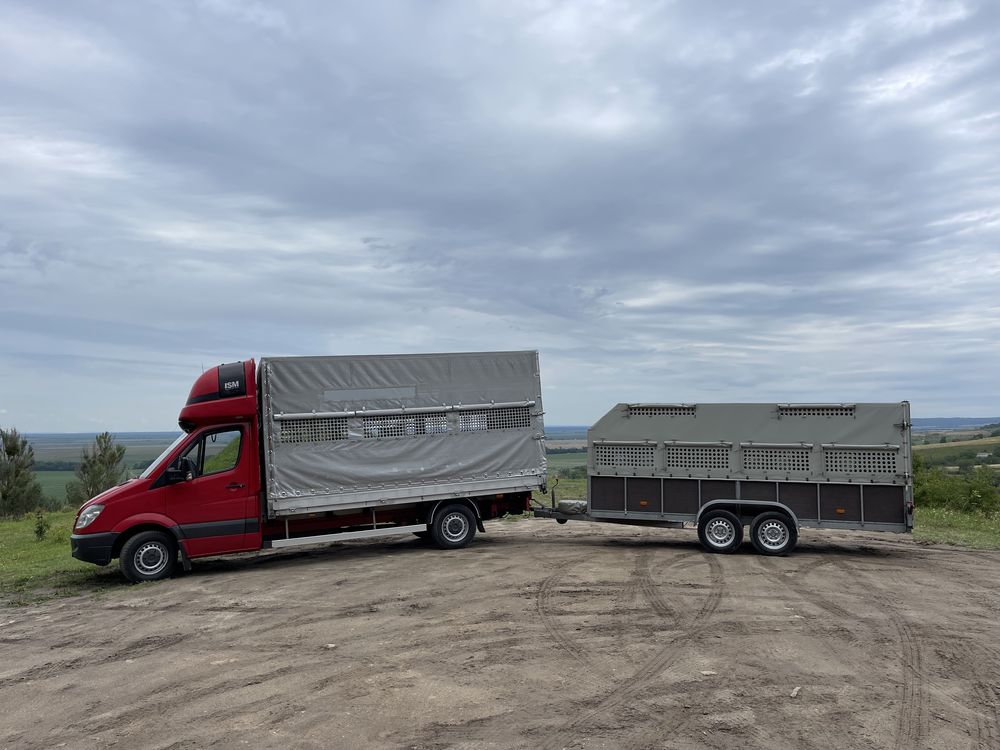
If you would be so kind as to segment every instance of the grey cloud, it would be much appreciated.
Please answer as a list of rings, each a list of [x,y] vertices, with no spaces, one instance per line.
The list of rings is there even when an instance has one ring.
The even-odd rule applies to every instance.
[[[0,257],[0,361],[20,351],[19,367],[6,367],[8,420],[34,399],[36,375],[77,367],[53,355],[105,357],[108,376],[128,382],[133,360],[159,362],[178,370],[259,354],[539,347],[542,352],[550,421],[584,423],[618,400],[912,399],[916,415],[1000,413],[992,373],[998,369],[996,291],[1000,286],[996,198],[1000,177],[1000,9],[988,2],[772,3],[532,3],[332,6],[306,0],[281,3],[191,2],[6,4],[0,23]],[[126,430],[147,394],[124,386],[107,426]],[[25,429],[74,429],[33,407]],[[155,418],[170,426],[177,406],[165,402]]]

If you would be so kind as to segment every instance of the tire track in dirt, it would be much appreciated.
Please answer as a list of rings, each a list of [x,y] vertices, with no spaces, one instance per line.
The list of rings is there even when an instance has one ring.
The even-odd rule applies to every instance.
[[[826,596],[807,584],[805,577],[826,566],[832,565],[834,561],[828,558],[807,567],[805,573],[800,573],[801,568],[790,571],[779,565],[774,558],[766,556],[760,556],[755,560],[764,567],[766,571],[778,580],[782,586],[791,590],[802,599],[821,610],[840,618],[854,621],[858,621],[858,617]]]
[[[898,750],[914,750],[928,734],[926,676],[924,672],[921,640],[884,594],[877,597],[882,603],[900,645],[901,695],[894,746]],[[834,565],[842,571],[856,578],[869,579],[871,591],[881,591],[881,587],[864,572],[839,559],[827,559],[811,566],[801,575],[796,571],[789,575],[771,557],[762,557],[757,560],[785,586],[809,603],[831,615],[867,627],[875,633],[875,629],[870,620],[857,616],[816,589],[808,585],[807,576],[827,565]]]
[[[561,582],[577,563],[586,560],[590,556],[579,556],[568,561],[540,583],[536,599],[536,611],[548,635],[558,648],[566,653],[589,674],[606,683],[616,678],[597,664],[585,647],[580,646],[559,626],[552,602]],[[676,620],[675,612],[663,598],[651,577],[650,565],[652,555],[646,546],[636,552],[634,564],[624,585],[610,584],[603,586],[598,583],[588,584],[588,588],[603,588],[614,589],[612,614],[622,614],[640,593],[657,616]],[[458,724],[438,725],[434,727],[427,747],[450,747],[452,738],[468,741],[472,735],[478,743],[488,743],[509,740],[509,712],[500,715],[475,719]],[[660,717],[638,704],[633,709],[657,723]],[[685,553],[672,558],[663,568],[670,569],[694,553]]]
[[[894,747],[898,750],[911,750],[918,747],[927,733],[927,712],[925,690],[925,677],[922,663],[923,659],[920,641],[908,624],[894,610],[890,609],[890,618],[898,633],[902,651],[903,697],[897,724],[897,731]]]
[[[194,687],[185,683],[178,684],[178,689],[166,696],[164,690],[158,690],[144,697],[152,703],[147,705],[142,697],[136,697],[136,704],[90,718],[69,726],[93,734],[113,729],[120,729],[129,724],[147,719],[152,711],[167,716],[172,709],[191,705],[203,698],[219,698],[228,692],[265,683],[301,671],[301,665],[288,665],[267,672],[209,682],[199,687]]]
[[[637,554],[635,566],[630,583],[634,581],[636,586],[652,609],[659,616],[677,621],[678,617],[674,608],[661,597],[658,587],[652,582],[650,567],[651,556],[648,548],[641,548]],[[667,567],[672,568],[676,563],[681,561],[682,556],[676,556]]]
[[[875,594],[875,599],[881,604],[896,633],[900,648],[901,696],[894,747],[898,750],[912,750],[920,746],[928,734],[927,678],[923,664],[923,645],[918,635],[898,610],[898,606],[884,590],[883,585],[866,572],[848,563],[841,561],[840,568],[856,579],[868,580],[869,590]]]
[[[973,750],[997,750],[1000,746],[1000,709],[998,709],[998,697],[995,687],[981,681],[977,681],[974,686],[974,696],[984,709],[976,713],[971,733],[974,739]]]
[[[578,648],[574,644],[572,640],[558,625],[555,618],[552,614],[550,605],[553,593],[559,583],[572,567],[585,558],[580,556],[567,561],[564,565],[542,581],[539,587],[536,599],[536,611],[547,633],[559,648],[568,654],[586,671],[601,677],[605,677],[604,673]]]
[[[535,598],[535,609],[539,619],[548,636],[558,648],[569,656],[590,675],[603,680],[609,679],[608,675],[590,659],[585,651],[577,647],[569,636],[559,626],[553,612],[552,599],[562,581],[575,565],[587,559],[587,556],[577,556],[562,562],[558,568],[539,583]],[[478,743],[489,743],[504,739],[509,731],[509,711],[498,715],[477,718],[455,724],[432,724],[414,746],[412,739],[404,741],[407,746],[430,748],[446,748],[459,740],[470,741],[473,736]],[[630,579],[623,589],[637,588]],[[545,563],[539,561],[540,566]]]
[[[674,663],[682,654],[682,647],[696,637],[696,628],[712,615],[718,607],[723,593],[723,578],[721,565],[714,556],[706,554],[704,558],[709,566],[711,584],[709,593],[696,614],[686,624],[677,623],[683,632],[658,651],[635,672],[616,686],[592,708],[566,724],[540,745],[545,750],[557,750],[568,745],[564,737],[569,731],[594,720],[611,709],[619,706]],[[665,722],[662,716],[656,715],[658,737],[673,731],[686,721],[687,717],[677,717],[671,722]]]
[[[135,659],[175,645],[186,639],[182,633],[173,634],[145,636],[129,643],[109,654],[99,652],[85,656],[42,664],[0,679],[0,688],[31,680],[46,679],[59,676],[78,669],[126,659]]]
[[[950,704],[964,716],[974,750],[1000,750],[1000,689],[996,676],[1000,667],[1000,651],[983,643],[956,647],[952,653],[970,678],[966,701],[941,688],[924,662],[924,645],[922,639],[898,608],[895,595],[885,592],[885,585],[877,582],[874,575],[852,563],[843,567],[852,574],[870,581],[873,589],[884,592],[876,596],[887,612],[900,642],[903,673],[903,698],[895,748],[901,750],[928,743],[930,710],[929,700],[931,696]],[[978,566],[982,564],[982,558],[973,552],[943,551],[935,557],[967,558]],[[982,590],[991,588],[962,575],[963,585]],[[996,610],[990,604],[977,599],[978,604]],[[958,575],[968,571],[954,571]]]

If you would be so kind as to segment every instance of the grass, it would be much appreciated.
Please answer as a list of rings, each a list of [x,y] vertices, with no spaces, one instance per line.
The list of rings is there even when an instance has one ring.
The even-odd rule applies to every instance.
[[[549,492],[545,493],[537,492],[533,493],[533,499],[538,503],[545,506],[550,506],[552,501],[551,493],[554,487],[557,500],[585,500],[587,496],[586,491],[586,479],[573,479],[559,478],[558,485],[555,485],[555,478],[550,476],[548,487]]]
[[[946,508],[932,507],[916,508],[913,536],[916,541],[923,542],[957,545],[980,549],[1000,549],[1000,514],[985,515],[964,513]]]
[[[42,487],[44,495],[60,503],[66,502],[66,484],[75,478],[75,472],[71,471],[37,471],[35,475]]]
[[[547,454],[547,461],[550,472],[554,472],[559,469],[570,468],[580,466],[586,466],[587,462],[587,452],[580,452],[578,453],[551,453]]]
[[[71,557],[69,538],[76,511],[46,513],[51,526],[43,541],[36,540],[34,532],[35,520],[33,514],[18,520],[0,520],[0,603],[23,605],[35,603],[52,597],[72,595],[122,586],[124,582],[116,567],[101,568],[88,563],[81,562]]]

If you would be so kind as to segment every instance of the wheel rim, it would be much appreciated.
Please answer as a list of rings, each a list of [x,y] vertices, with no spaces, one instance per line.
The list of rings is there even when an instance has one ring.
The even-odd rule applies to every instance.
[[[722,518],[716,518],[711,520],[706,524],[705,531],[705,536],[708,543],[714,547],[723,548],[727,547],[734,541],[736,534],[736,530],[734,526],[728,519]]]
[[[139,547],[134,554],[133,559],[136,569],[145,576],[150,576],[155,575],[163,571],[167,566],[169,559],[169,555],[166,548],[163,544],[155,542],[147,542]]]
[[[448,542],[459,542],[464,541],[469,529],[469,524],[465,515],[459,512],[452,512],[445,516],[441,524],[442,535]]]
[[[781,551],[787,544],[789,535],[787,526],[781,521],[774,519],[770,519],[760,524],[757,529],[757,540],[762,547],[771,551]]]

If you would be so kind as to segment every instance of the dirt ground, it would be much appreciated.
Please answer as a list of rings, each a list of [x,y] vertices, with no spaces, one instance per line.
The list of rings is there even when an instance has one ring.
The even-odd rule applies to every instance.
[[[693,532],[536,520],[488,523],[488,533],[465,550],[441,552],[411,538],[201,562],[192,573],[165,582],[0,611],[0,747],[549,748],[1000,748],[1000,554],[916,545],[906,536],[805,530],[797,552],[786,558],[761,558],[748,546],[738,555],[703,554]]]

